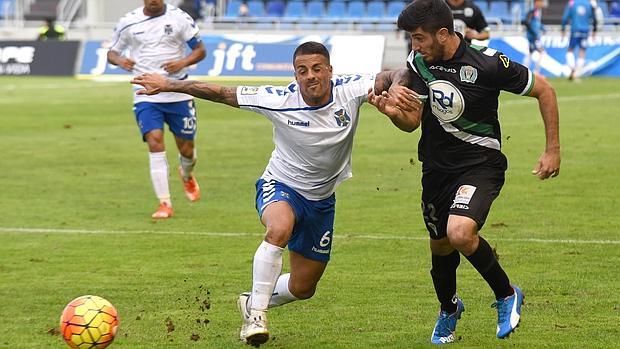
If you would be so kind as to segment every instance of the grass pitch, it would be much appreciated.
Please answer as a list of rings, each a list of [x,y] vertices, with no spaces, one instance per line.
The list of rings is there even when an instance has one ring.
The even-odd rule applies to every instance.
[[[270,123],[260,115],[204,101],[198,103],[199,124],[197,177],[204,191],[204,200],[193,204],[186,201],[176,172],[171,173],[171,187],[176,217],[157,223],[149,218],[157,204],[149,181],[147,147],[142,143],[131,109],[130,86],[125,83],[102,83],[53,78],[0,78],[0,288],[0,348],[63,348],[62,339],[53,333],[64,305],[77,296],[94,293],[107,299],[119,309],[121,326],[112,348],[245,348],[237,339],[240,321],[235,304],[237,293],[250,289],[252,256],[264,233],[254,210],[254,182],[262,172],[273,148]],[[535,100],[503,94],[499,117],[503,127],[503,149],[510,161],[506,183],[481,234],[497,249],[503,267],[526,294],[521,327],[507,340],[496,340],[492,291],[464,258],[459,269],[458,291],[467,309],[458,325],[456,347],[579,348],[620,347],[618,280],[620,212],[617,179],[620,172],[618,129],[620,125],[614,102],[620,100],[619,80],[591,78],[581,84],[553,81],[559,97],[561,114],[562,170],[558,179],[539,181],[529,173],[544,148],[544,132]],[[354,177],[339,188],[332,260],[313,299],[270,310],[272,337],[265,348],[430,348],[429,340],[438,308],[429,273],[430,261],[426,234],[419,210],[420,168],[416,153],[419,131],[409,134],[401,132],[369,105],[363,108],[353,156]],[[169,146],[168,156],[171,169],[177,168],[176,150]]]

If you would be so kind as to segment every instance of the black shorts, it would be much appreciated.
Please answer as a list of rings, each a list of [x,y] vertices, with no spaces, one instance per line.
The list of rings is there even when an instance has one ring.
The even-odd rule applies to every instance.
[[[448,173],[425,169],[422,178],[422,210],[425,223],[431,239],[440,239],[446,236],[448,216],[453,215],[466,216],[477,222],[479,230],[483,226],[490,210],[492,202],[497,198],[504,183],[504,169],[491,167],[474,167],[463,172],[457,173]]]

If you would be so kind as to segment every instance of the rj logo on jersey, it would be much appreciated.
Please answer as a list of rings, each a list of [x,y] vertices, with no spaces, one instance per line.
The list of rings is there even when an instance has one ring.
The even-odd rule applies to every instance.
[[[351,120],[349,115],[348,114],[345,109],[341,109],[335,112],[335,118],[338,125],[339,126],[343,127],[347,127]]]

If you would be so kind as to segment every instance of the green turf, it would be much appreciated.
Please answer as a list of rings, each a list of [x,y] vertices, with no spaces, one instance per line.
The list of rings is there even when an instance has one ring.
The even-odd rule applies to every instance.
[[[254,211],[254,182],[262,172],[272,150],[271,124],[260,115],[202,101],[198,103],[199,122],[197,175],[206,198],[192,205],[185,200],[176,173],[170,175],[176,217],[162,223],[149,219],[156,204],[149,179],[147,150],[139,135],[131,110],[130,87],[125,83],[102,83],[53,78],[0,78],[0,317],[0,348],[63,348],[62,338],[47,331],[57,326],[63,306],[78,295],[93,294],[109,299],[120,311],[120,332],[111,348],[244,348],[237,340],[240,319],[235,307],[236,294],[249,288],[251,281],[251,259],[264,231]],[[521,286],[526,294],[522,325],[508,341],[495,340],[495,310],[491,308],[492,292],[464,258],[459,271],[459,292],[468,309],[459,324],[455,347],[580,348],[620,347],[618,280],[620,212],[617,179],[620,172],[617,105],[620,82],[612,79],[587,79],[581,84],[553,81],[561,101],[562,169],[558,179],[539,181],[529,173],[544,147],[544,134],[535,99],[502,95],[501,116],[504,150],[511,162],[502,194],[495,203],[482,234],[498,250],[500,261],[514,282]],[[426,348],[438,309],[429,273],[430,259],[419,208],[420,168],[416,153],[419,130],[412,134],[400,132],[370,106],[364,106],[353,155],[354,177],[339,188],[332,260],[314,298],[269,311],[272,335],[268,348]],[[171,147],[167,153],[172,168],[177,167],[176,152]],[[167,318],[175,324],[175,331],[167,332]],[[199,309],[205,299],[211,303],[210,309]]]

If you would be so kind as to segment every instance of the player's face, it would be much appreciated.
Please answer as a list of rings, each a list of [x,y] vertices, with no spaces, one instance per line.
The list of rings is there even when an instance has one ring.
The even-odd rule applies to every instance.
[[[544,1],[540,0],[536,0],[534,3],[534,5],[536,9],[540,9],[544,8]]]
[[[164,5],[164,0],[144,0],[145,14],[152,16],[154,15],[158,15],[164,11],[165,3]]]
[[[312,106],[325,105],[330,99],[331,88],[332,68],[328,60],[325,56],[318,54],[309,54],[307,55],[298,55],[294,61],[295,77],[299,86],[300,92],[304,100],[308,105]]]
[[[444,52],[444,43],[446,39],[447,29],[443,28],[434,34],[425,31],[418,27],[415,31],[411,32],[412,44],[412,50],[421,54],[425,62],[434,62],[442,59]]]

